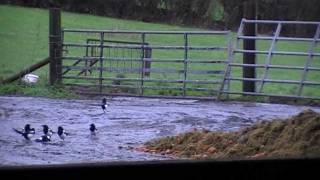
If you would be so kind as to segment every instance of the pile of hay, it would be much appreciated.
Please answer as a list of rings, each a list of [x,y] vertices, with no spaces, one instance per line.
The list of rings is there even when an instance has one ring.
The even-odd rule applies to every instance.
[[[172,137],[167,137],[146,142],[142,147],[138,148],[141,151],[165,154],[177,156],[183,158],[195,158],[199,159],[204,158],[246,158],[269,157],[320,157],[320,114],[310,110],[305,110],[297,115],[287,119],[277,119],[270,121],[263,121],[236,132],[213,132],[206,130],[195,130],[177,135]]]

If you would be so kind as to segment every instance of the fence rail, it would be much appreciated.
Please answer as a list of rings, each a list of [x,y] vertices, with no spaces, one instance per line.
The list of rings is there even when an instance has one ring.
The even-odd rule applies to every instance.
[[[180,34],[200,35],[208,35],[212,34],[217,35],[225,35],[229,33],[231,31],[143,31],[139,30],[135,31],[131,30],[101,30],[83,29],[70,29],[66,28],[62,30],[65,32],[84,33],[99,33],[97,34],[104,33],[110,33],[133,34],[173,34],[171,35]]]
[[[220,50],[224,51],[227,50],[227,47],[211,46],[187,46],[189,47],[181,46],[171,46],[149,45],[146,47],[153,49],[170,49],[183,50],[187,49],[190,50]],[[147,46],[145,45],[104,45],[90,44],[72,43],[64,43],[63,46],[68,47],[89,47],[110,48],[129,49],[141,49]]]
[[[99,89],[98,93],[112,93],[109,89],[136,89],[139,96],[160,95],[147,93],[147,89],[158,90],[160,94],[164,90],[168,90],[167,93],[173,93],[184,98],[194,95],[195,91],[207,91],[206,97],[220,99],[234,94],[256,96],[265,96],[288,97],[311,99],[319,99],[320,95],[310,92],[312,88],[320,88],[320,82],[316,78],[308,79],[309,76],[315,76],[320,70],[320,58],[319,46],[320,22],[286,21],[252,20],[243,19],[240,24],[234,45],[232,44],[230,31],[146,31],[112,30],[68,29],[63,29],[63,47],[65,51],[62,57],[64,73],[62,77],[67,85],[85,85],[94,87],[98,85]],[[313,37],[300,37],[280,36],[287,25],[315,26],[315,32]],[[247,23],[274,27],[272,35],[264,35],[251,36],[243,35],[243,31]],[[254,40],[259,43],[271,43],[267,49],[246,50],[241,47],[241,41]],[[285,51],[278,48],[280,42],[295,42],[304,43],[308,46],[307,50],[291,50],[289,46]],[[247,64],[236,59],[243,54],[253,54],[261,58],[254,64]],[[210,37],[223,36],[224,40],[218,43],[214,40],[207,44],[200,44],[194,43],[194,39],[201,37]],[[257,88],[254,92],[244,92],[236,82],[254,82]],[[270,91],[271,84],[285,85],[295,86],[285,92],[286,93]],[[247,78],[240,76],[243,72],[242,68],[255,68],[257,77]],[[73,41],[67,38],[68,34],[80,37],[84,36],[83,41]],[[292,78],[281,77],[290,71],[295,72]],[[271,72],[274,70],[284,72],[275,78]],[[160,36],[164,43],[154,42],[154,36]],[[288,57],[302,60],[292,60],[282,63]],[[177,38],[175,42],[170,42],[171,38]],[[78,52],[84,52],[85,48],[85,55]],[[218,54],[223,56],[217,58]]]

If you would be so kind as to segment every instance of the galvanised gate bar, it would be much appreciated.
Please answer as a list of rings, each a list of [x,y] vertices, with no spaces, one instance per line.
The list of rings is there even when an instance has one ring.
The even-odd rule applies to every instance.
[[[222,83],[221,94],[229,94],[281,97],[311,99],[320,99],[320,44],[320,22],[293,21],[253,20],[242,19],[240,26],[237,33],[236,40],[233,48],[230,62],[227,69],[224,81],[230,83],[232,88],[228,88],[228,90],[223,90],[224,83]],[[259,33],[255,36],[247,36],[243,35],[243,28],[249,24],[256,24],[256,29],[266,28],[270,29],[270,33]],[[256,88],[255,92],[244,92],[240,89],[241,85],[236,86],[237,82],[239,84],[243,81],[251,81],[255,82]],[[243,78],[241,72],[244,67],[256,68],[256,78]],[[243,63],[242,55],[246,53],[256,54],[257,58],[255,64],[247,64]],[[246,40],[255,40],[258,47],[254,50],[249,50],[243,49],[241,43]],[[294,35],[286,34],[285,30],[291,28],[306,30],[308,27],[309,33],[303,34],[298,32]]]
[[[231,40],[229,31],[135,31],[113,30],[95,30],[73,29],[63,29],[63,53],[62,60],[63,76],[63,84],[70,85],[80,91],[89,90],[90,93],[126,95],[163,96],[173,96],[188,97],[192,96],[203,97],[209,97],[216,96],[221,88],[221,84],[223,80],[231,51]]]

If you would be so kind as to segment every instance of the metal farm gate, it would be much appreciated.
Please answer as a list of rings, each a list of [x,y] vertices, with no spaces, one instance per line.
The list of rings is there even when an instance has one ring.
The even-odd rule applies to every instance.
[[[65,85],[70,85],[74,90],[89,94],[128,95],[145,96],[196,97],[211,98],[218,95],[221,89],[227,66],[231,50],[230,31],[137,31],[103,30],[63,29],[62,32],[63,45],[62,62],[62,80]],[[223,89],[227,91],[229,86],[225,85]]]
[[[242,19],[241,24],[238,30],[236,42],[232,52],[231,59],[227,69],[224,81],[232,87],[227,90],[223,90],[224,83],[222,83],[221,94],[231,94],[290,98],[320,99],[320,47],[319,43],[320,39],[320,22],[292,21],[249,20]],[[256,24],[256,28],[258,32],[256,36],[246,36],[242,33],[247,24]],[[255,92],[243,92],[241,84],[244,81],[254,81],[256,87]],[[255,64],[244,64],[242,55],[246,53],[251,53],[256,55],[256,60]],[[256,50],[247,50],[242,48],[242,44],[244,40],[256,40]],[[243,78],[242,71],[244,67],[255,68],[255,78]],[[293,35],[285,32],[289,29],[295,29],[296,31]],[[269,33],[258,33],[262,29],[269,29]],[[309,30],[308,34],[305,30]]]
[[[71,86],[74,90],[88,94],[128,95],[141,96],[149,96],[222,99],[231,95],[235,97],[244,95],[270,97],[277,97],[311,99],[320,99],[320,48],[319,44],[320,38],[320,22],[285,21],[251,20],[242,19],[236,38],[236,42],[232,45],[230,31],[141,31],[105,30],[62,29],[62,76],[63,84]],[[256,24],[257,36],[244,35],[243,30],[247,24]],[[256,49],[243,49],[242,43],[248,40],[254,40],[256,44]],[[257,57],[253,64],[244,63],[244,54],[253,54]],[[245,82],[254,82],[255,88],[254,92],[246,92],[243,88]],[[255,72],[255,76],[251,78],[244,77],[244,71],[249,68]],[[292,34],[285,31],[293,28],[298,30]],[[298,34],[301,29],[304,33]]]

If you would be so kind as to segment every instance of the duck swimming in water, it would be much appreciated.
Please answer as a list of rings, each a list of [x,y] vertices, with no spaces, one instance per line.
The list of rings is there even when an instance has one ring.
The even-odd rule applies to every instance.
[[[69,133],[67,133],[61,125],[60,127],[59,125],[57,134],[59,135],[60,139],[64,140],[67,135],[68,137]]]
[[[107,107],[108,107],[106,98],[103,98],[102,101],[101,107],[105,114],[105,112]]]
[[[54,133],[47,125],[43,125],[42,124],[43,130],[44,135],[52,136],[53,132]]]
[[[95,125],[96,124],[91,123],[93,124],[90,124],[90,129],[89,127],[91,134],[92,135],[96,135],[97,129]]]
[[[25,127],[20,130],[13,128],[16,130],[22,132],[33,134],[35,134],[35,129],[33,128],[31,128],[30,124],[26,124]]]
[[[30,140],[30,139],[35,133],[35,129],[33,128],[31,128],[30,124],[26,124],[24,128],[24,129],[19,130],[14,128],[12,129],[19,134],[21,134],[26,140]]]
[[[43,133],[44,133],[41,137],[36,139],[35,141],[38,142],[47,142],[51,141],[51,137],[54,132],[47,126],[49,125],[42,125],[43,129]]]
[[[41,137],[36,139],[35,141],[38,142],[47,142],[51,141],[51,136],[47,135],[42,135]]]
[[[30,124],[26,124],[24,129],[25,131],[26,132],[31,134],[35,134],[35,129],[33,128],[31,128]]]

